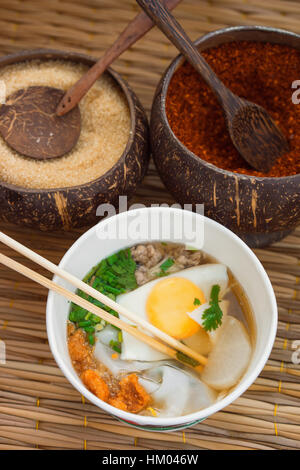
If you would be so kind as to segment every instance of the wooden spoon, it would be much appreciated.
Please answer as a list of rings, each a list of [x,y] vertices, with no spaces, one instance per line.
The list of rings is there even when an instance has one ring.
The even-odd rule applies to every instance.
[[[50,87],[35,86],[19,90],[7,98],[6,103],[0,106],[0,134],[10,147],[25,156],[40,160],[61,157],[71,150],[77,143],[81,130],[81,118],[78,103],[108,66],[123,52],[149,31],[153,27],[153,23],[146,13],[142,12],[131,21],[112,46],[96,64],[66,93],[62,90]],[[171,10],[182,0],[164,0],[166,4]]]
[[[217,96],[218,100],[224,111],[230,136],[234,145],[244,159],[254,168],[260,171],[265,172],[269,171],[277,158],[289,150],[289,146],[286,139],[266,110],[260,106],[239,97],[233,93],[224,85],[213,71],[194,45],[183,29],[169,11],[157,0],[137,0],[137,2],[164,33],[194,67]]]
[[[57,108],[56,114],[59,116],[63,116],[75,107],[95,82],[112,62],[120,55],[150,30],[153,26],[153,22],[146,13],[141,13],[128,25],[111,48],[107,50],[103,57],[82,77],[67,91]],[[181,0],[164,0],[164,4],[171,10],[177,6]]]
[[[78,107],[74,108],[72,112],[59,119],[55,114],[57,105],[64,95],[64,91],[55,88],[42,86],[33,86],[25,89],[21,89],[9,96],[4,104],[0,108],[0,134],[9,146],[21,154],[25,156],[40,160],[55,158],[62,156],[71,150],[77,144],[81,129],[81,119],[80,112]]]

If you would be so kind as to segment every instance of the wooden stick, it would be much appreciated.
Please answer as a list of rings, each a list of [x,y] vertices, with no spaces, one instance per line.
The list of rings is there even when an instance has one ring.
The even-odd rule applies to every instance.
[[[174,359],[179,360],[177,356],[177,351],[169,347],[128,324],[116,317],[75,294],[70,292],[66,289],[43,276],[4,255],[0,253],[0,262],[6,266],[47,288],[63,296],[72,302],[102,318],[109,323],[127,332],[136,338],[152,347],[158,351]],[[207,359],[205,357],[201,364],[206,363]],[[197,367],[190,366],[195,370]],[[185,361],[184,365],[189,365]]]
[[[207,362],[207,358],[189,348],[145,320],[139,317],[100,292],[48,260],[44,258],[2,232],[0,232],[0,241],[39,265],[69,282],[77,288],[103,303],[119,313],[135,324],[139,326],[155,336],[170,346],[194,359],[204,366]],[[89,306],[85,308],[92,312],[89,301]],[[114,322],[108,320],[109,324]],[[101,318],[105,319],[101,314]]]
[[[154,25],[150,18],[143,12],[141,12],[131,21],[115,42],[105,53],[66,93],[59,104],[56,113],[58,116],[62,116],[74,108],[111,63],[138,40],[146,34]],[[171,10],[182,0],[165,0],[165,5]]]

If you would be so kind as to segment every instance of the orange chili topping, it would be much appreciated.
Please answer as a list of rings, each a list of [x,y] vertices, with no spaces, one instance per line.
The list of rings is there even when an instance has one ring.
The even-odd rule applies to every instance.
[[[109,402],[111,405],[128,412],[137,413],[144,409],[151,401],[150,397],[143,387],[139,384],[137,374],[131,374],[121,379],[119,384],[120,388],[119,393],[114,397],[109,400]]]
[[[110,393],[109,388],[106,383],[100,376],[98,372],[93,370],[88,369],[83,372],[81,376],[82,381],[90,391],[96,395],[97,397],[106,402],[108,401]]]

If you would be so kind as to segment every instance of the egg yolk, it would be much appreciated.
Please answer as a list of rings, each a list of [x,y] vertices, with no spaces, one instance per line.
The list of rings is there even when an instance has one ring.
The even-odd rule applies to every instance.
[[[146,304],[146,310],[149,321],[158,328],[176,339],[183,339],[193,335],[199,331],[200,325],[190,318],[186,313],[193,311],[197,307],[194,303],[196,297],[201,303],[205,303],[205,297],[201,289],[195,284],[188,279],[177,277],[170,277],[160,281],[154,286],[149,295]]]

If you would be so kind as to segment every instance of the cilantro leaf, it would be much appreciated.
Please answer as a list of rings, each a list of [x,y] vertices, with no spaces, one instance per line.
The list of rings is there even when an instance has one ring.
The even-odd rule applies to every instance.
[[[205,310],[202,316],[203,326],[206,331],[216,330],[222,323],[222,318],[223,314],[221,309],[219,305],[219,299],[220,285],[213,285],[211,291],[209,305],[210,303],[210,307]]]
[[[201,305],[201,301],[197,298],[195,298],[193,303],[196,307],[197,306]]]

